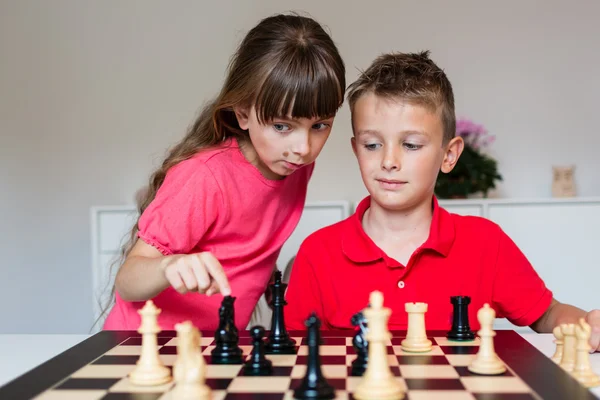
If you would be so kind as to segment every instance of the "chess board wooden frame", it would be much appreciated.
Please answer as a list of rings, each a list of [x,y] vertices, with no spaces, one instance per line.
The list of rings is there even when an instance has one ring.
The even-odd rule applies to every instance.
[[[478,340],[468,343],[448,342],[443,331],[427,331],[434,344],[432,351],[421,355],[404,353],[400,348],[400,342],[405,337],[406,331],[393,331],[388,351],[392,371],[403,381],[406,389],[406,399],[470,398],[479,400],[504,399],[597,399],[593,394],[514,331],[500,330],[495,338],[495,351],[509,369],[504,375],[492,377],[477,376],[468,372],[467,365],[478,350]],[[147,389],[132,389],[125,375],[136,364],[141,346],[141,335],[133,331],[103,331],[96,334],[0,388],[0,399],[98,399],[168,399],[169,385]],[[212,371],[206,379],[215,391],[215,399],[292,399],[292,390],[301,380],[306,362],[306,332],[296,331],[290,333],[300,346],[298,356],[275,356],[275,377],[240,377],[238,373],[242,366],[208,366]],[[355,354],[352,345],[353,331],[321,331],[322,343],[320,350],[323,373],[338,390],[341,399],[352,399],[350,386],[354,386],[361,377],[349,377],[349,365]],[[176,332],[165,331],[158,334],[161,358],[168,365],[172,365],[176,356]],[[203,332],[202,345],[206,360],[209,365],[213,339],[212,332]],[[251,350],[249,331],[240,331],[240,345],[247,356]]]

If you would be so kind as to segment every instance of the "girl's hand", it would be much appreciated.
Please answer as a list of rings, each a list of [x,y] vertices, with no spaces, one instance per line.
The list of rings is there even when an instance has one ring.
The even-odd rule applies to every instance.
[[[203,293],[210,296],[219,292],[225,296],[230,295],[231,291],[227,277],[219,261],[209,252],[170,256],[165,258],[162,267],[166,278],[173,288],[182,294],[193,292]]]

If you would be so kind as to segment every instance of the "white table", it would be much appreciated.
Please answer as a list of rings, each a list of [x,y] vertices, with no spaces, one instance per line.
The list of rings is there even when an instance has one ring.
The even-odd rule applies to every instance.
[[[553,342],[554,338],[552,334],[523,333],[519,333],[522,337],[530,343],[546,356],[550,357],[554,354],[556,346]],[[590,362],[593,370],[596,374],[600,374],[600,354],[598,352],[590,355]],[[596,387],[589,390],[596,396],[600,398],[600,387]]]
[[[0,386],[5,384],[89,337],[88,335],[42,335],[22,335],[16,334],[8,335],[0,335],[0,353],[2,357],[0,361]],[[555,347],[552,334],[518,333],[525,339],[549,358],[554,353]],[[594,373],[600,374],[600,353],[589,355]],[[600,397],[600,387],[590,389],[595,396]]]
[[[0,334],[0,353],[2,356],[0,359],[0,387],[5,384],[77,344],[89,337],[88,335],[66,334]]]

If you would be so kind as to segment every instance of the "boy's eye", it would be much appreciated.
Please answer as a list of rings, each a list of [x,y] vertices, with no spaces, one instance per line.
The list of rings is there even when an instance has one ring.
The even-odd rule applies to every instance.
[[[364,147],[368,150],[374,150],[380,147],[380,144],[375,143],[371,143],[369,144],[365,144]]]
[[[416,150],[422,147],[422,145],[415,144],[409,143],[404,143],[404,146],[409,150]]]

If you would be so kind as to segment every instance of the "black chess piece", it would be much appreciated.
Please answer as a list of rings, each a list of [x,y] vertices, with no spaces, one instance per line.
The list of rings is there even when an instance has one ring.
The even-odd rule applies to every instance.
[[[453,305],[453,317],[451,330],[447,332],[447,337],[449,340],[460,341],[466,341],[475,340],[475,333],[470,329],[468,313],[468,306],[471,300],[469,296],[451,296],[451,302]]]
[[[263,339],[265,334],[265,329],[261,326],[254,326],[251,330],[251,334],[253,345],[253,349],[250,358],[245,363],[243,369],[244,375],[259,376],[271,375],[273,371],[272,361],[265,357],[265,348]]]
[[[331,399],[335,398],[335,391],[334,387],[330,385],[322,374],[319,350],[320,337],[319,333],[320,329],[320,321],[316,314],[312,313],[305,323],[307,327],[308,357],[306,373],[300,385],[294,391],[294,398],[299,399]]]
[[[282,282],[282,276],[281,271],[277,270],[275,274],[275,278],[274,282],[271,286],[272,292],[272,296],[271,305],[273,310],[270,333],[266,343],[265,349],[267,354],[297,354],[296,342],[290,337],[285,327],[284,316],[284,307],[287,303],[284,298],[287,285]]]
[[[237,327],[235,326],[234,303],[236,298],[231,296],[225,296],[219,310],[219,326],[215,333],[215,347],[211,352],[211,359],[213,364],[243,364],[243,353],[241,349],[238,345],[239,341],[239,335]]]
[[[352,325],[359,328],[356,333],[353,339],[353,344],[355,351],[356,349],[357,357],[352,361],[351,368],[351,376],[362,376],[366,370],[368,362],[368,342],[366,338],[367,328],[367,321],[362,311],[354,314],[351,320]]]

